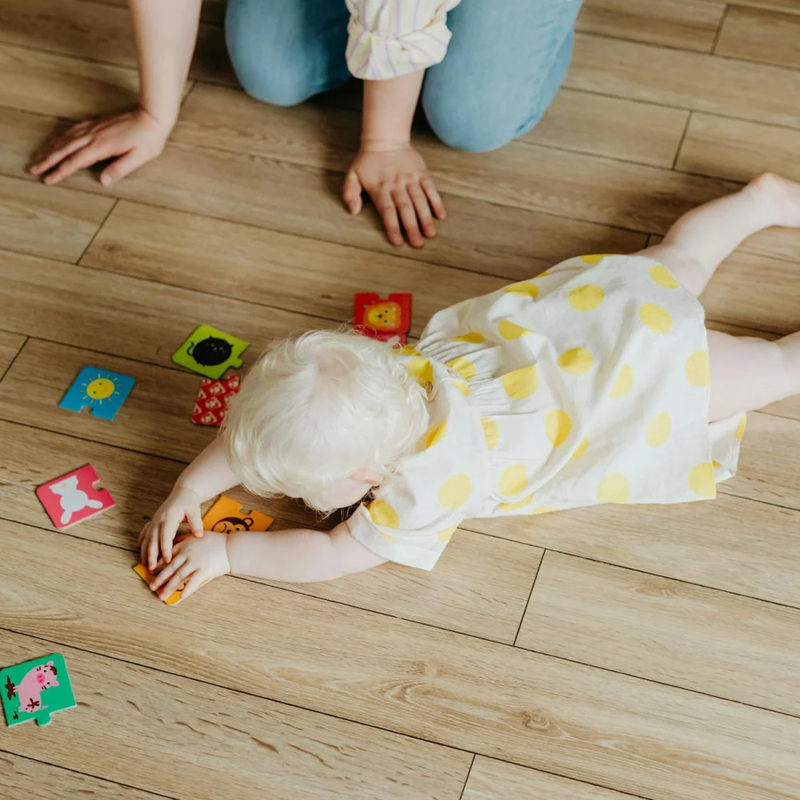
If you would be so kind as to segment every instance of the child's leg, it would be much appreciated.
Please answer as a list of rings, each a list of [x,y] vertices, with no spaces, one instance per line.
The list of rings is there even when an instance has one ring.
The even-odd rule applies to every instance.
[[[773,342],[755,338],[744,337],[740,338],[715,331],[709,331],[708,336],[711,383],[710,421],[722,419],[744,411],[751,411],[796,394],[800,394],[800,333],[796,333]]]
[[[747,237],[765,228],[773,226],[800,226],[800,185],[770,173],[763,173],[738,192],[707,203],[683,215],[669,231],[663,242],[638,253],[657,259],[672,271],[676,278],[696,296],[702,292],[719,264]]]

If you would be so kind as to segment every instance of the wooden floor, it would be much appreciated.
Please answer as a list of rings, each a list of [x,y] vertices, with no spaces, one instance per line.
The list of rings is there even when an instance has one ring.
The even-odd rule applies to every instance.
[[[59,650],[68,659],[79,704],[46,727],[0,728],[0,796],[6,800],[187,798],[422,800],[545,798],[549,800],[786,800],[800,796],[800,398],[750,416],[739,477],[723,486],[718,502],[688,506],[585,509],[554,516],[469,522],[455,537],[432,574],[391,566],[329,584],[297,587],[225,577],[174,610],[158,603],[132,571],[136,534],[182,469],[212,435],[188,421],[199,379],[173,365],[169,357],[196,324],[207,322],[251,341],[250,361],[271,336],[348,321],[354,291],[414,291],[414,334],[438,308],[533,274],[575,253],[633,251],[664,232],[683,209],[730,191],[764,168],[800,179],[800,0],[587,0],[567,83],[540,127],[495,154],[455,153],[420,133],[418,141],[450,210],[439,238],[419,252],[387,245],[373,212],[354,220],[337,199],[360,124],[353,90],[295,109],[268,108],[239,91],[224,57],[221,2],[208,2],[180,123],[160,160],[106,192],[89,173],[47,189],[24,172],[35,150],[69,122],[124,106],[134,99],[133,47],[123,0],[0,0],[0,666]],[[776,229],[755,236],[722,268],[704,299],[714,326],[764,336],[800,329],[800,232]],[[34,487],[90,461],[118,502],[115,509],[65,533],[55,532],[35,498]],[[56,405],[81,366],[89,364],[132,374],[138,385],[113,423],[61,410]],[[293,503],[255,503],[287,525],[309,517]]]

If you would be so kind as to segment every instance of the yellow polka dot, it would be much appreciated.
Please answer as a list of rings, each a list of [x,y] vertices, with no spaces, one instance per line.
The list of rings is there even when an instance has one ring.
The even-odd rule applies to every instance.
[[[501,494],[508,496],[513,496],[522,492],[527,487],[527,475],[524,465],[519,464],[507,467],[504,471],[499,482],[499,490]]]
[[[639,315],[642,322],[652,331],[656,333],[666,333],[672,328],[672,319],[669,313],[661,307],[655,304],[648,303],[641,306],[639,310]]]
[[[545,415],[545,428],[547,437],[555,447],[562,445],[566,440],[570,434],[572,425],[571,420],[568,414],[562,410],[552,410]]]
[[[419,351],[418,351],[414,345],[408,345],[408,344],[396,349],[395,347],[394,352],[401,355],[420,355]]]
[[[593,285],[584,285],[574,289],[569,293],[568,298],[569,302],[574,309],[580,311],[590,311],[600,305],[604,298],[604,293],[602,289]]]
[[[468,397],[472,395],[472,393],[467,383],[463,381],[453,381],[453,384],[458,391],[463,395]]]
[[[398,528],[400,523],[399,516],[392,506],[387,502],[380,499],[372,501],[369,505],[369,512],[372,519],[375,524],[391,528]]]
[[[745,434],[746,428],[746,416],[742,416],[742,417],[734,434],[734,438],[738,440],[742,440]]]
[[[553,507],[547,506],[541,506],[531,510],[528,515],[535,515],[551,513],[557,510]]]
[[[462,473],[449,477],[441,487],[438,494],[439,503],[446,508],[453,509],[461,508],[469,499],[472,493],[472,482],[468,475]]]
[[[425,435],[425,448],[429,448],[440,441],[445,435],[447,428],[447,422],[445,421],[439,425],[431,427]]]
[[[419,382],[433,382],[433,370],[432,365],[429,359],[419,357],[410,359],[406,364],[409,373],[417,378]]]
[[[395,543],[396,543],[396,538],[384,532],[379,530],[378,532],[382,537],[390,542]]]
[[[598,501],[602,503],[612,503],[619,504],[628,502],[630,491],[628,481],[624,475],[620,473],[614,473],[607,476],[600,482],[597,493]]]
[[[468,380],[475,376],[475,367],[470,361],[463,357],[458,357],[447,362],[447,366],[454,370],[464,378]]]
[[[574,460],[580,458],[585,452],[588,446],[588,437],[584,437],[584,438],[578,447],[572,455],[570,460]]]
[[[647,444],[652,447],[659,447],[666,443],[670,437],[672,424],[670,413],[663,412],[656,415],[649,424],[646,435]]]
[[[480,419],[487,447],[490,450],[494,448],[497,444],[499,439],[499,428],[496,422],[489,418],[485,417]]]
[[[722,468],[722,464],[719,461],[715,460],[713,462],[712,460],[712,465],[715,469],[720,468]]]
[[[583,348],[574,348],[562,354],[558,359],[559,366],[567,372],[574,375],[582,375],[589,371],[593,365],[593,358],[590,352]]]
[[[700,387],[704,387],[710,385],[710,367],[708,353],[704,351],[696,351],[689,356],[686,362],[685,369],[686,378],[693,386]]]
[[[498,325],[498,332],[505,340],[514,340],[523,336],[531,334],[531,331],[507,320],[503,320]]]
[[[461,336],[455,337],[454,341],[458,341],[477,344],[485,342],[485,337],[481,334],[477,332],[470,332]]]
[[[713,463],[705,462],[695,466],[689,473],[688,482],[691,489],[698,497],[705,498],[712,498],[716,496],[716,486]]]
[[[678,282],[667,268],[661,265],[656,265],[650,268],[649,274],[652,280],[659,285],[665,288],[672,289],[678,288],[680,284]]]
[[[599,261],[603,259],[611,256],[613,254],[593,254],[591,255],[585,255],[581,256],[581,260],[585,263],[589,265],[596,265]]]
[[[503,510],[508,511],[516,510],[524,507],[530,504],[534,498],[534,494],[530,494],[518,501],[507,503],[500,503],[498,507]]]
[[[632,387],[634,379],[634,374],[632,369],[629,365],[625,364],[621,369],[610,391],[610,397],[615,398],[619,398],[624,396],[629,392]]]
[[[452,527],[439,531],[437,535],[437,539],[441,542],[448,542],[457,529],[458,526],[452,526]]]
[[[534,299],[538,296],[539,290],[538,286],[534,283],[529,281],[524,281],[505,287],[505,292],[520,296],[526,296]]]
[[[535,367],[531,365],[513,371],[503,376],[503,385],[508,396],[514,399],[523,399],[533,394],[538,387],[538,375]]]

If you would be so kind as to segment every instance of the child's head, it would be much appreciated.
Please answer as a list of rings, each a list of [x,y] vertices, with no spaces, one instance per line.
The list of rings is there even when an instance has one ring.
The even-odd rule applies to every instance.
[[[312,507],[325,512],[355,503],[397,463],[398,459],[412,450],[428,423],[423,390],[392,352],[392,346],[352,332],[314,331],[274,344],[251,369],[232,403],[225,422],[227,453],[233,471],[248,489],[262,495],[282,494],[303,499]]]

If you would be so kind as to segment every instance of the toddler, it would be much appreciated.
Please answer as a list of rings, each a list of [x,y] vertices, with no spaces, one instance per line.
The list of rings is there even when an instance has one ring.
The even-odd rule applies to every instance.
[[[796,333],[773,342],[707,331],[698,297],[718,266],[745,237],[771,225],[800,226],[800,185],[766,173],[737,193],[697,208],[677,221],[662,243],[632,255],[591,255],[572,258],[533,278],[440,311],[430,321],[418,344],[399,349],[354,333],[315,331],[274,345],[250,371],[219,436],[183,473],[171,494],[139,536],[143,562],[157,574],[150,587],[163,599],[185,582],[184,598],[206,581],[229,572],[285,581],[324,581],[390,561],[430,570],[460,523],[471,517],[542,514],[599,503],[676,503],[715,497],[716,483],[734,475],[747,411],[800,392],[800,339]],[[200,503],[239,483],[258,494],[297,497],[321,512],[350,506],[373,494],[330,532],[299,529],[276,532],[223,534],[201,530]],[[180,524],[185,521],[194,535],[172,544]]]

